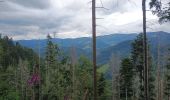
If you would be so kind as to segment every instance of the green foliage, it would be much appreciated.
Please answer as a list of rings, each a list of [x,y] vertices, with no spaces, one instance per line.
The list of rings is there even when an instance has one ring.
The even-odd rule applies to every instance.
[[[81,100],[85,95],[85,91],[89,90],[88,91],[88,96],[87,98],[91,100],[93,96],[93,91],[92,93],[93,89],[93,69],[92,64],[89,60],[89,59],[83,56],[82,55],[78,61],[79,62],[76,68],[76,85],[77,89],[76,87],[77,92],[78,100]]]
[[[93,100],[93,66],[91,61],[85,56],[81,56],[77,62],[76,60],[73,65],[70,58],[62,54],[61,48],[59,49],[58,45],[53,43],[53,39],[48,34],[47,39],[47,45],[45,53],[45,58],[38,59],[38,56],[30,49],[23,47],[18,43],[14,43],[12,40],[7,37],[0,37],[0,80],[3,82],[0,82],[0,100],[16,100],[20,99],[25,100],[37,99],[40,98],[42,100],[64,100],[67,98],[73,100],[82,100],[86,97],[89,100]],[[126,58],[122,60],[120,71],[119,75],[116,75],[115,84],[116,96],[117,100],[121,99],[124,100],[126,95],[127,95],[128,100],[143,100],[143,97],[134,99],[133,96],[140,91],[142,96],[143,90],[143,84],[141,84],[143,81],[143,48],[142,43],[143,45],[142,33],[137,38],[132,45],[132,49],[131,58]],[[98,84],[97,89],[99,100],[110,100],[113,95],[111,82],[109,79],[105,78],[107,73],[109,69],[109,65],[105,65],[98,68],[97,79]],[[149,62],[150,62],[149,67],[149,84],[150,100],[154,100],[154,84],[153,86],[154,80],[153,67],[152,62],[150,57]],[[37,72],[40,76],[40,83],[38,84],[28,85],[28,80]],[[36,69],[38,64],[40,68]],[[140,85],[136,86],[136,83]]]
[[[6,36],[1,39],[0,40],[0,55],[1,53],[0,57],[1,55],[0,63],[4,70],[8,69],[7,68],[7,66],[12,65],[18,66],[16,65],[19,63],[19,59],[28,60],[32,65],[35,60],[36,60],[37,56],[33,51],[34,50],[23,47],[18,43],[15,43],[11,40],[13,39],[10,39]],[[36,59],[33,59],[34,58]]]
[[[0,43],[0,61],[1,63],[2,61],[3,57],[2,59],[3,54],[3,50],[1,42]],[[0,63],[0,69],[2,66],[2,64]]]
[[[139,34],[132,44],[132,48],[131,55],[132,63],[134,67],[134,71],[137,73],[135,73],[136,75],[135,77],[140,79],[135,83],[139,83],[138,86],[135,87],[136,90],[134,90],[136,94],[137,93],[138,93],[136,97],[140,98],[138,99],[140,100],[144,99],[144,85],[142,83],[144,82],[143,78],[144,79],[143,73],[144,69],[143,64],[143,37],[142,33],[140,34]]]
[[[15,88],[14,79],[14,75],[12,66],[8,67],[8,69],[4,72],[1,68],[0,71],[0,78],[1,80],[0,85],[0,100],[19,100],[19,93]]]
[[[155,74],[154,66],[152,62],[152,58],[150,57],[150,55],[148,55],[149,57],[148,57],[148,74],[149,76],[148,76],[148,87],[149,87],[149,100],[156,100],[156,92],[155,91],[157,90],[155,88],[157,88],[155,87],[155,80],[156,80],[156,77],[155,76],[157,75]],[[149,54],[149,53],[148,53]]]
[[[154,15],[155,13],[159,18],[159,22],[166,22],[170,21],[170,2],[166,2],[166,3],[165,5],[162,1],[161,3],[161,0],[151,0],[150,4],[149,2],[150,6],[150,10],[151,8]]]
[[[49,99],[58,98],[58,100],[60,95],[59,90],[60,85],[59,87],[59,85],[61,76],[60,73],[61,75],[60,68],[58,68],[62,66],[59,66],[59,62],[57,60],[58,55],[59,51],[58,47],[56,46],[58,45],[53,44],[52,39],[49,34],[47,37],[47,38],[46,56],[45,57],[45,83],[43,86],[43,92],[45,95],[44,99],[45,98]]]
[[[126,99],[130,100],[132,99],[133,93],[133,75],[134,77],[133,66],[131,60],[128,58],[126,58],[122,60],[120,71],[120,99],[123,100],[128,100]]]
[[[6,36],[2,37],[1,35],[0,40],[0,81],[1,79],[0,86],[0,100],[16,100],[23,99],[24,95],[20,95],[26,93],[25,89],[28,87],[27,82],[27,80],[29,76],[30,75],[26,73],[26,71],[30,72],[30,67],[33,63],[33,61],[36,61],[37,56],[33,51],[33,50],[20,46],[19,43],[16,43],[11,39]],[[24,73],[21,76],[20,72]],[[22,91],[23,88],[24,91]],[[18,66],[21,65],[20,67]],[[21,64],[22,62],[22,66]],[[36,59],[33,59],[34,58]],[[22,89],[21,88],[22,86]]]
[[[109,70],[109,65],[107,64],[105,65],[99,66],[99,68],[97,70],[98,73],[107,73]]]
[[[104,74],[102,73],[99,78],[98,81],[98,95],[99,97],[103,95],[105,91],[106,83],[106,81],[104,77]]]
[[[136,71],[139,72],[140,78],[141,79],[143,79],[143,69],[144,71],[143,64],[143,35],[141,34],[139,34],[132,44],[131,57],[133,65],[134,66]]]
[[[164,96],[165,100],[169,100],[170,94],[170,59],[169,57],[168,62],[166,66],[165,80],[165,85],[164,92]],[[169,55],[168,54],[168,56],[169,56]]]
[[[43,85],[42,91],[43,93],[43,98],[49,100],[57,99],[62,100],[66,97],[71,98],[72,90],[72,67],[70,63],[70,59],[69,59],[63,55],[62,54],[57,45],[58,44],[54,44],[49,34],[47,37],[47,43],[45,59],[45,68],[43,78],[44,76],[43,80],[44,80],[42,85]]]
[[[143,54],[143,35],[141,34],[140,33],[137,37],[136,41],[135,39],[134,42],[132,44],[132,50],[131,55],[132,63],[134,67],[135,75],[135,80],[136,80],[135,84],[139,84],[139,86],[133,87],[136,89],[134,90],[136,94],[135,94],[138,98],[139,96],[139,100],[143,100],[144,98],[144,84],[141,84],[144,82],[144,78],[143,74],[144,76],[143,72],[144,74],[143,57],[144,59]],[[153,68],[154,67],[152,63],[152,58],[150,57],[150,53],[147,54],[149,54],[148,57],[149,58],[148,61],[148,66],[149,70],[148,68],[149,72],[148,74],[149,78],[148,76],[149,94],[150,94],[149,97],[150,100],[155,100],[155,76]],[[148,52],[150,52],[149,49]],[[138,79],[139,77],[139,81]]]

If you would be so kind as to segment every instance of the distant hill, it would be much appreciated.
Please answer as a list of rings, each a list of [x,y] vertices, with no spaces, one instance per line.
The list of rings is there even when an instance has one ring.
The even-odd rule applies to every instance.
[[[97,39],[97,59],[98,63],[102,64],[107,63],[113,53],[117,53],[122,57],[129,56],[131,47],[131,44],[138,34],[132,33],[134,34],[114,34],[102,36],[98,36]],[[62,50],[67,54],[71,53],[70,52],[70,48],[75,46],[78,56],[83,55],[87,55],[90,59],[91,57],[92,52],[91,46],[92,48],[92,38],[84,37],[85,38],[67,39],[61,39],[57,38],[53,39],[53,42],[57,43]],[[166,52],[167,48],[169,48],[170,46],[170,33],[163,32],[159,31],[161,32],[149,32],[147,33],[150,46],[152,54],[153,54],[155,58],[157,53],[158,37],[159,37],[161,48],[160,46],[161,50],[162,53]],[[40,45],[41,53],[43,56],[46,45],[46,39],[41,39],[43,40],[23,40],[17,41],[22,45],[33,49],[36,51],[38,51],[38,44]]]
[[[110,46],[116,45],[118,43],[128,40],[132,40],[138,35],[136,34],[111,34],[113,35],[98,36],[97,39],[97,49],[106,48]],[[58,38],[53,39],[53,42],[57,43],[60,47],[69,47],[73,46],[84,49],[88,49],[91,48],[92,44],[92,38],[84,37],[83,38],[69,39],[70,38],[66,39],[62,39]],[[19,40],[18,42],[24,46],[32,48],[36,48],[39,42],[41,47],[41,48],[45,47],[47,39],[46,41],[46,39],[43,39],[39,40]]]
[[[100,64],[107,63],[111,57],[112,54],[116,54],[120,56],[122,58],[128,56],[129,56],[131,47],[132,40],[126,40],[128,41],[124,41],[113,46],[111,46],[107,48],[105,48],[105,49],[100,51],[97,56],[98,60],[98,61]]]
[[[147,33],[147,35],[149,43],[150,51],[155,61],[157,57],[158,46],[158,42],[160,46],[160,56],[165,55],[166,55],[167,51],[170,47],[170,33],[162,32],[151,32]],[[98,62],[102,63],[106,63],[110,59],[111,55],[116,53],[117,54],[121,57],[126,57],[130,55],[131,49],[131,42],[132,44],[133,40],[126,40],[128,41],[124,41],[120,43],[118,43],[118,44],[107,48],[103,50],[99,53],[97,58],[99,58],[98,61]]]

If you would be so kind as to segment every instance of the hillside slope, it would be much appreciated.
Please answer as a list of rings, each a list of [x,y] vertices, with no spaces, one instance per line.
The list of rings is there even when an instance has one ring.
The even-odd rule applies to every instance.
[[[160,55],[166,55],[167,51],[170,47],[170,34],[165,32],[154,32],[156,33],[151,32],[147,34],[149,43],[148,43],[150,48],[150,52],[155,61],[156,61],[157,56],[158,44],[160,45]],[[114,46],[109,47],[101,51],[100,52],[98,55],[98,62],[103,63],[107,63],[109,60],[112,54],[118,54],[121,58],[126,57],[130,55],[131,46],[131,42],[132,44],[133,40],[127,40],[129,41],[125,41],[118,44]]]
[[[107,63],[113,53],[117,53],[122,57],[129,56],[130,51],[131,47],[131,44],[138,34],[134,34],[134,33],[132,34],[116,34],[101,36],[97,37],[97,58],[98,63],[102,64]],[[92,44],[92,39],[87,37],[83,38],[69,39],[59,39],[57,38],[53,39],[53,42],[57,43],[59,46],[66,54],[70,54],[70,48],[72,47],[76,48],[77,54],[78,56],[83,55],[87,55],[90,59],[92,54],[92,48],[91,50]],[[160,47],[162,51],[160,52],[165,53],[170,44],[170,33],[162,32],[149,32],[147,33],[151,51],[155,59],[157,54],[157,50],[158,40],[161,41],[159,42],[161,46]],[[46,39],[41,39],[43,40],[23,40],[17,41],[22,45],[33,49],[36,51],[38,51],[37,47],[39,43],[42,56],[44,54],[44,50],[46,46]]]

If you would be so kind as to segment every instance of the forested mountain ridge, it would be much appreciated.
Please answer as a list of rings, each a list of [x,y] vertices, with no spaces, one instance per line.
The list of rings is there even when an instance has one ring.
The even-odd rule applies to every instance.
[[[38,99],[40,97],[44,100],[50,100],[54,98],[64,98],[72,95],[74,96],[69,98],[80,98],[77,100],[81,100],[81,98],[84,94],[85,91],[92,91],[92,62],[86,57],[81,56],[77,59],[76,55],[77,51],[80,53],[83,53],[83,51],[79,51],[74,48],[68,47],[69,49],[66,48],[65,54],[63,56],[63,48],[59,48],[59,46],[48,34],[44,50],[44,58],[38,59],[38,55],[34,53],[32,49],[29,49],[20,45],[20,43],[16,42],[6,36],[1,38],[0,43],[0,64],[2,65],[0,69],[0,79],[4,80],[0,84],[0,92],[2,96],[0,98],[9,98],[6,100],[13,98],[17,99],[20,98],[24,100],[34,97]],[[116,77],[118,76],[113,76],[113,67],[115,68],[114,71],[115,72],[120,69],[121,74],[128,78],[130,74],[134,77],[133,73],[129,72],[126,68],[128,65],[128,69],[134,70],[132,66],[133,61],[140,60],[139,65],[135,65],[137,68],[143,66],[141,62],[142,60],[142,41],[143,35],[139,34],[135,39],[123,41],[115,45],[110,46],[102,49],[98,49],[98,55],[97,60],[100,61],[99,66],[97,69],[97,75],[98,80],[97,81],[99,85],[98,88],[98,95],[103,98],[107,95],[108,99],[112,96],[111,81],[111,77],[115,78],[115,80],[112,80],[114,82],[119,82]],[[167,53],[166,50],[170,47],[169,43],[169,38],[170,34],[166,33],[152,34],[154,33],[148,34],[149,45],[151,52],[155,53],[155,58],[156,58],[158,44],[160,44],[161,53]],[[124,82],[128,80],[121,80],[122,84],[131,84],[131,87],[128,88],[128,91],[132,91],[133,81],[132,82],[133,77],[132,76],[129,82],[130,83]],[[157,68],[155,67],[156,60],[151,57],[150,60],[153,69]],[[37,41],[36,46],[34,50],[37,52],[39,48],[37,47],[42,46],[40,41]],[[138,84],[138,87],[135,87],[134,91],[138,91],[141,84]],[[89,92],[88,98],[90,99],[93,93]],[[153,74],[149,73],[155,76],[155,70],[152,70]],[[153,86],[154,79],[149,85]],[[126,87],[122,86],[122,90],[124,91]],[[79,93],[72,90],[76,88]],[[111,60],[112,54],[115,55]],[[85,80],[89,80],[85,84]],[[153,53],[148,55],[153,56]],[[76,81],[71,79],[76,78]],[[142,95],[143,90],[140,90]],[[141,74],[140,70],[134,69],[140,72]],[[71,55],[65,55],[69,53]],[[9,63],[3,63],[7,61]],[[100,65],[107,63],[106,65]],[[3,92],[7,90],[7,93]],[[151,90],[152,93],[155,90]],[[116,88],[118,86],[115,84]],[[42,90],[38,92],[39,89]],[[112,91],[117,91],[116,89]],[[2,58],[6,58],[5,60]],[[34,93],[34,89],[36,92]],[[38,87],[41,86],[42,88]]]
[[[97,39],[97,48],[99,49],[104,48],[115,45],[118,43],[128,40],[133,40],[138,35],[134,33],[132,34],[114,34],[110,35],[98,36]],[[69,38],[64,39],[58,38],[53,38],[53,42],[58,44],[59,46],[64,47],[69,47],[74,46],[79,48],[88,49],[89,46],[89,49],[92,44],[91,41],[93,40],[89,37],[83,37],[81,38],[77,38],[73,39]],[[18,42],[27,47],[34,48],[37,44],[39,40],[41,47],[43,47],[47,44],[45,44],[47,39],[42,39],[38,40],[34,39],[35,40],[18,40]]]
[[[89,2],[81,0],[57,0],[5,0],[0,0],[1,7],[0,28],[0,100],[170,100],[170,22],[170,0],[132,0],[131,2],[127,1],[101,0],[93,0]],[[104,8],[105,10],[101,12],[100,8]],[[103,21],[99,21],[96,19],[104,19]],[[126,33],[114,33],[117,32],[121,32],[123,31]],[[130,32],[137,32],[135,33],[128,33]],[[15,42],[12,38],[16,40]]]
[[[98,62],[100,62],[100,64],[103,64],[108,62],[110,58],[113,53],[118,53],[122,57],[128,56],[130,53],[131,42],[135,39],[138,34],[131,33],[133,34],[115,34],[102,36],[98,36],[97,39],[97,50]],[[58,44],[61,49],[67,54],[71,53],[70,52],[70,48],[72,47],[76,48],[76,51],[79,56],[81,55],[85,55],[91,58],[91,38],[85,37],[85,38],[67,39],[61,39],[57,38],[53,39],[53,42]],[[159,40],[163,51],[167,49],[168,45],[170,45],[170,33],[160,31],[160,32],[147,32],[149,43],[151,46],[151,52],[152,52],[155,57],[156,55],[156,48],[158,43],[157,41]],[[44,48],[46,45],[46,39],[42,39],[44,40],[19,40],[18,42],[22,45],[33,49],[36,51],[38,50],[36,49],[39,43],[41,51],[42,56],[44,52]]]
[[[82,56],[78,59],[75,58],[74,51],[71,51],[73,55],[69,57],[64,55],[63,55],[62,51],[58,48],[58,45],[53,43],[50,35],[48,35],[45,50],[45,54],[44,58],[40,58],[33,50],[22,46],[17,42],[13,42],[13,40],[7,36],[0,37],[0,81],[0,100],[40,100],[38,99],[45,100],[65,100],[65,98],[76,98],[72,100],[80,100],[85,95],[84,91],[89,91],[88,99],[92,98],[92,92],[93,87],[92,82],[92,63],[86,56]],[[100,97],[104,97],[105,92],[108,96],[108,92],[104,90],[106,86],[105,79],[103,73],[98,73],[98,78],[97,82],[102,83],[102,87],[98,86],[98,93]],[[73,90],[76,89],[76,91]],[[73,79],[74,76],[74,81]]]
[[[27,47],[22,46],[17,42],[13,42],[13,40],[7,36],[2,37],[1,35],[0,38],[0,58],[1,56],[0,63],[3,66],[15,65],[14,66],[18,64],[19,63],[19,59],[26,60],[30,62],[31,63],[33,63],[35,60],[36,59],[38,58],[38,55],[31,49]]]
[[[13,42],[13,40],[7,36],[2,37],[0,33],[0,100],[18,100],[22,99],[19,97],[24,94],[22,94],[24,90],[23,90],[27,83],[27,82],[31,75],[33,71],[33,67],[38,61],[38,56],[32,49],[25,47],[21,46],[18,42]],[[22,100],[24,100],[23,98]]]
[[[156,60],[157,56],[158,48],[158,44],[161,51],[160,52],[161,54],[159,55],[166,55],[165,53],[167,52],[170,46],[170,34],[165,32],[159,32],[153,33],[151,32],[147,34],[148,36],[148,42],[150,50],[149,52],[152,54],[154,60]],[[130,56],[131,45],[133,41],[134,40],[129,40],[122,42],[117,44],[117,45],[109,47],[101,51],[98,56],[99,60],[99,62],[101,62],[106,63],[110,58],[112,54],[118,54],[121,58],[125,57]],[[104,56],[104,60],[103,58]]]

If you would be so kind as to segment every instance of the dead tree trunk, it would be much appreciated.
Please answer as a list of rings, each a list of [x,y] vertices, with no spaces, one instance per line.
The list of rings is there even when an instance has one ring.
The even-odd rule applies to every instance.
[[[94,100],[97,100],[97,85],[96,72],[96,68],[97,70],[96,66],[97,68],[96,63],[96,0],[92,0],[92,24],[93,38],[93,74],[94,82],[93,80],[94,84]]]
[[[83,100],[87,100],[88,90],[89,89],[86,89],[83,99]]]
[[[147,43],[146,28],[146,0],[142,0],[142,4],[143,18],[143,48],[144,62],[144,94],[145,100],[147,100],[149,99],[148,96],[149,98],[148,94],[149,90],[148,92],[148,62],[147,47]]]

